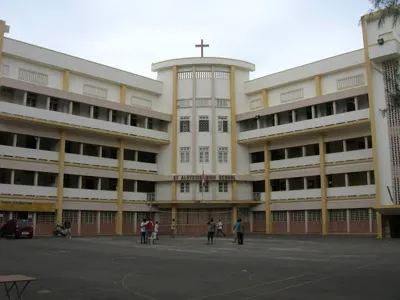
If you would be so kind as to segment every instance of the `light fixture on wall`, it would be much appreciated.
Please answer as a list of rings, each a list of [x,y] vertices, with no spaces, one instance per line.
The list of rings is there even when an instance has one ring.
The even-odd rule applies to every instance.
[[[384,44],[385,42],[383,38],[379,38],[377,41],[378,45],[380,45],[380,46]]]

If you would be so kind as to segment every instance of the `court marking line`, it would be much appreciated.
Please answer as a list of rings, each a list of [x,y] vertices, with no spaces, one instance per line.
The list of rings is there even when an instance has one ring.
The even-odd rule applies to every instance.
[[[226,295],[246,290],[257,288],[263,286],[281,282],[303,277],[308,275],[312,275],[316,273],[305,273],[298,275],[289,277],[277,280],[262,282],[258,284],[242,288],[238,288],[233,290],[219,293],[211,294],[199,297],[191,298],[188,300],[197,300],[209,298],[213,297]]]
[[[346,271],[342,272],[335,273],[335,274],[322,277],[297,284],[292,285],[276,290],[258,294],[253,296],[242,298],[239,299],[241,300],[247,300],[262,297],[265,299],[265,296],[275,294],[280,292],[283,291],[302,286],[318,282],[335,277],[350,273],[357,270],[364,269],[369,267],[378,265],[383,263],[386,261],[378,261],[376,264],[362,265],[355,268],[350,269]]]
[[[129,291],[137,296],[150,300],[160,300],[156,298],[155,298],[151,296],[145,295],[133,290],[127,286],[125,282],[126,280],[127,279],[133,275],[133,273],[129,273],[122,278],[121,283],[123,288]]]

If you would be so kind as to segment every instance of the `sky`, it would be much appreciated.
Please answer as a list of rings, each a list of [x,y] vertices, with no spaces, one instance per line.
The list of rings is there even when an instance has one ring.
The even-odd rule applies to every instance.
[[[156,75],[151,69],[151,63],[177,58],[200,56],[200,49],[194,46],[202,40],[211,47],[204,49],[204,56],[233,58],[248,61],[256,65],[256,71],[251,74],[251,78],[256,78],[350,51],[362,48],[362,38],[359,18],[370,10],[369,0],[162,0],[71,0],[65,1],[43,0],[0,0],[0,19],[5,20],[10,27],[7,37],[104,64],[155,79]]]

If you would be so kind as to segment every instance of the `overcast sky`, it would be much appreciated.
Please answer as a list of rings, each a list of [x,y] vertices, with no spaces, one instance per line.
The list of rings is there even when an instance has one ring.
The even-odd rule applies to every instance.
[[[361,48],[362,38],[359,17],[369,11],[369,0],[195,0],[70,0],[66,1],[44,0],[1,0],[0,16],[11,28],[8,37],[87,59],[149,77],[155,78],[156,74],[150,71],[151,63],[174,58],[200,56],[200,49],[194,47],[202,38],[211,47],[205,49],[205,56],[218,56],[249,61],[256,65],[256,71],[252,73],[251,78],[259,77],[314,61]]]

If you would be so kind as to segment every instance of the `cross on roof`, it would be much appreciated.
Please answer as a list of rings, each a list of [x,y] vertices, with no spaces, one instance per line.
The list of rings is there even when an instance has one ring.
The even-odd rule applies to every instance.
[[[205,47],[209,47],[209,44],[203,44],[203,39],[201,39],[201,44],[198,44],[194,46],[196,47],[200,47],[201,49],[201,57],[203,57],[203,50]]]

